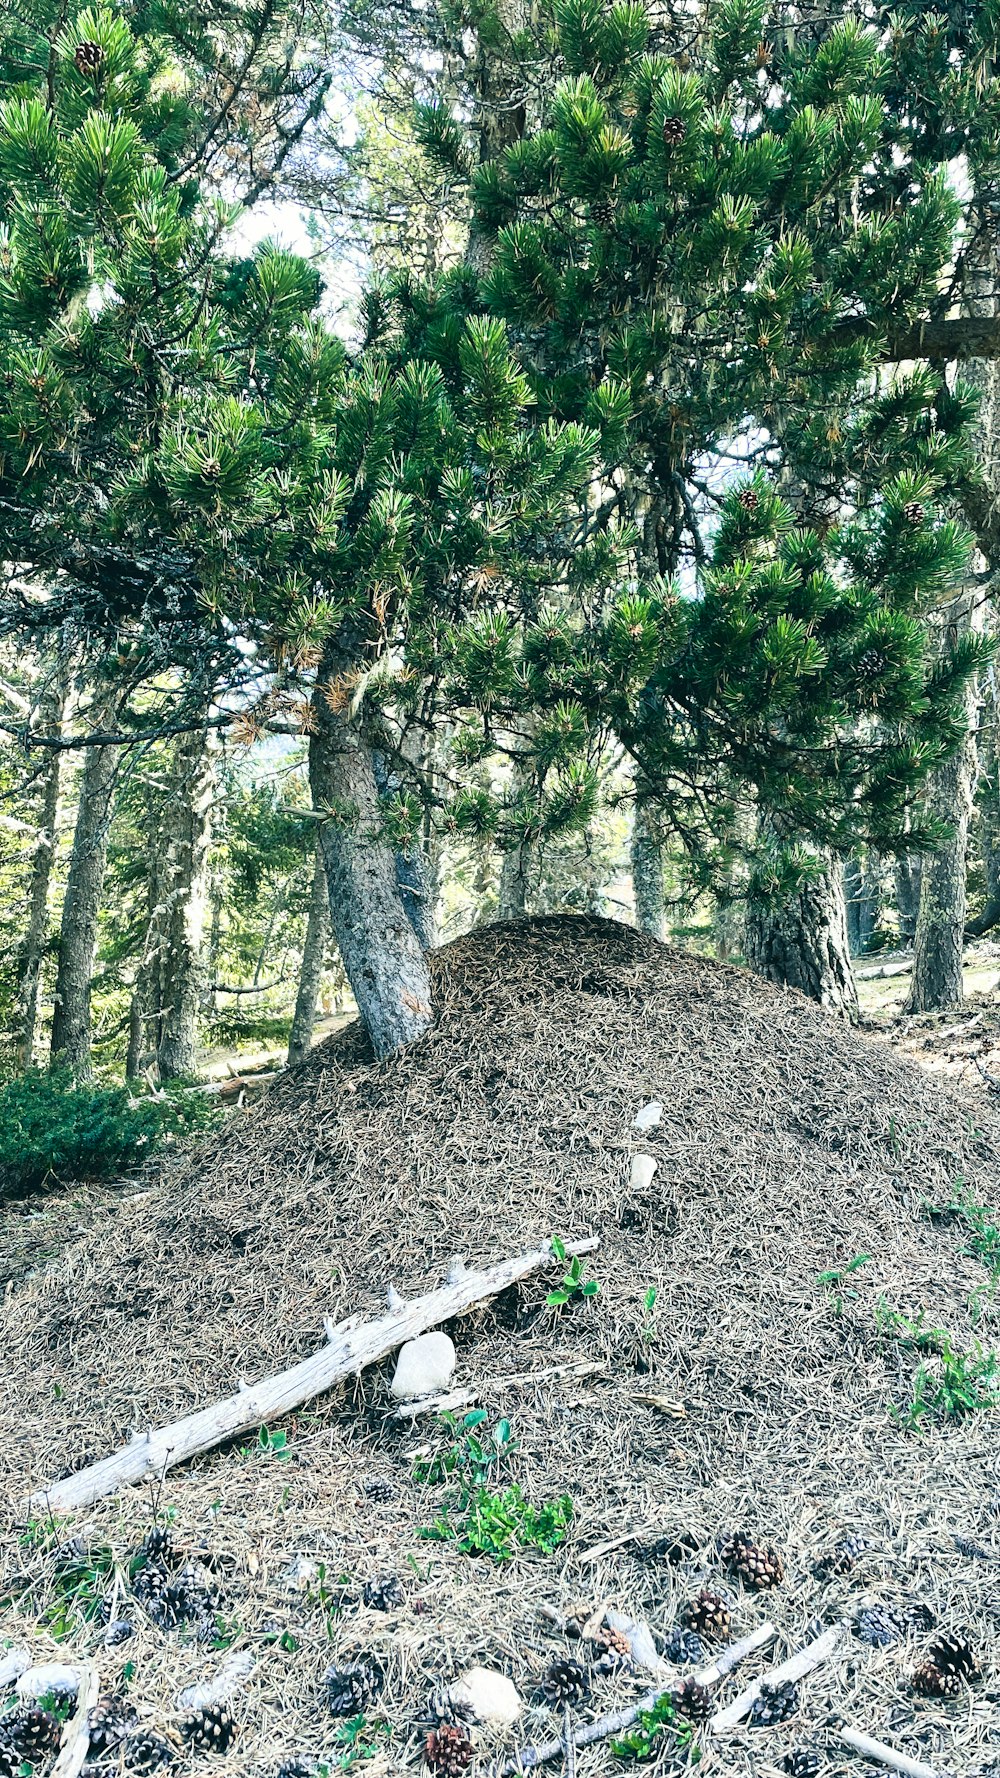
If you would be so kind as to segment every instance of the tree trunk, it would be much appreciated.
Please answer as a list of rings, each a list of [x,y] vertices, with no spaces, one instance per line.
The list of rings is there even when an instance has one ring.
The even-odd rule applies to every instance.
[[[207,880],[215,782],[207,730],[198,729],[177,739],[172,772],[172,790],[164,811],[164,838],[166,842],[166,914],[162,960],[159,1038],[157,1048],[157,1065],[161,1080],[188,1079],[196,1073],[198,1054],[198,1014],[203,994],[205,921],[207,906]]]
[[[853,957],[860,955],[862,950],[862,924],[861,913],[862,891],[862,876],[860,859],[852,853],[843,863],[846,922],[849,954]]]
[[[796,989],[855,1023],[859,1015],[856,987],[849,957],[843,875],[839,861],[826,856],[822,871],[779,907],[749,901],[746,912],[744,945],[748,965],[767,979]]]
[[[19,1065],[24,1069],[30,1068],[33,1062],[43,968],[49,930],[49,894],[54,860],[59,810],[62,757],[59,748],[52,748],[46,758],[42,780],[38,830],[33,854],[28,902],[29,911],[20,982],[21,1025],[18,1049]],[[40,713],[42,727],[51,734],[59,734],[66,695],[60,690],[47,700]]]
[[[527,918],[528,876],[531,864],[532,848],[528,845],[522,845],[504,853],[501,866],[498,897],[498,916],[500,920],[517,920]]]
[[[922,861],[918,855],[909,855],[897,859],[895,869],[895,889],[900,938],[903,943],[911,944],[914,938],[919,904]]]
[[[997,733],[999,705],[996,668],[991,664],[982,682],[986,709],[980,717],[978,743],[981,779],[978,797],[979,849],[983,864],[985,899],[980,913],[966,923],[966,938],[977,938],[993,930],[1000,922],[1000,752]]]
[[[631,844],[631,869],[636,920],[640,930],[662,941],[665,935],[665,907],[662,848],[659,836],[647,806],[641,800],[635,803]]]
[[[408,851],[396,850],[396,878],[403,903],[422,949],[426,951],[434,948],[436,941],[436,887],[429,864],[429,837],[421,834]],[[402,783],[400,776],[392,771],[383,754],[376,751],[372,754],[378,793],[382,797],[399,790]],[[421,761],[421,776],[426,768]]]
[[[881,915],[881,885],[876,861],[869,852],[863,858],[852,854],[844,863],[844,882],[849,950],[851,957],[865,955],[878,926]]]
[[[88,1079],[91,1073],[91,985],[97,944],[98,918],[104,884],[113,793],[118,767],[117,749],[109,744],[88,746],[82,772],[71,860],[61,920],[51,1042],[51,1056],[64,1062],[78,1079]]]
[[[963,999],[963,959],[966,907],[966,859],[975,767],[974,728],[976,692],[972,685],[967,694],[968,733],[956,753],[935,771],[928,795],[928,811],[951,828],[950,838],[937,850],[923,857],[919,906],[915,930],[911,987],[906,1006],[908,1012],[936,1011],[960,1004]],[[953,637],[971,626],[971,600],[967,593],[953,603],[946,626]]]
[[[314,807],[323,818],[320,831],[333,931],[351,987],[376,1054],[381,1057],[424,1034],[432,1020],[430,979],[426,959],[403,905],[397,881],[395,852],[382,835],[381,814],[371,747],[343,712],[331,710],[323,695],[314,700],[316,730],[309,743],[310,777]],[[348,663],[338,657],[326,657],[322,676],[335,679]]]
[[[287,1061],[290,1066],[302,1060],[309,1051],[316,1013],[330,928],[330,912],[322,848],[317,840],[310,903],[301,962],[298,990],[289,1041]]]

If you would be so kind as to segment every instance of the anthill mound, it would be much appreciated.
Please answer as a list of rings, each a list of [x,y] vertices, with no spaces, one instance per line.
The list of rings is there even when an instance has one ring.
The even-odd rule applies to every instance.
[[[442,1507],[442,1487],[412,1481],[413,1450],[429,1430],[405,1431],[389,1417],[387,1364],[289,1422],[287,1462],[246,1442],[168,1476],[156,1509],[175,1513],[178,1538],[207,1539],[218,1559],[220,1636],[212,1647],[150,1623],[137,1605],[132,1643],[99,1655],[109,1680],[130,1659],[140,1708],[168,1722],[178,1684],[218,1662],[228,1640],[254,1643],[260,1665],[240,1699],[241,1743],[222,1772],[271,1773],[281,1752],[330,1747],[319,1679],[329,1659],[372,1652],[386,1672],[381,1708],[392,1728],[373,1769],[400,1771],[419,1740],[413,1725],[426,1690],[473,1658],[506,1669],[528,1701],[522,1726],[501,1744],[550,1735],[555,1717],[530,1699],[545,1664],[568,1646],[538,1618],[538,1606],[607,1600],[666,1631],[686,1596],[719,1571],[713,1538],[745,1521],[785,1551],[788,1579],[766,1600],[736,1588],[735,1634],[770,1616],[788,1643],[801,1643],[811,1619],[854,1618],[866,1601],[924,1603],[948,1628],[970,1624],[988,1671],[993,1662],[996,1415],[982,1412],[914,1435],[892,1418],[911,1393],[917,1356],[876,1328],[879,1299],[970,1341],[969,1299],[987,1277],[955,1226],[926,1215],[960,1190],[986,1205],[995,1199],[998,1129],[887,1047],[744,972],[685,956],[611,922],[567,918],[488,928],[443,949],[433,960],[439,1018],[431,1035],[405,1053],[378,1064],[355,1028],[333,1039],[178,1171],[91,1215],[85,1237],[7,1296],[0,1335],[10,1381],[0,1406],[0,1466],[8,1499],[101,1455],[149,1423],[163,1423],[315,1350],[326,1317],[378,1311],[388,1282],[413,1295],[440,1281],[451,1255],[489,1262],[556,1234],[598,1234],[598,1298],[562,1313],[544,1306],[549,1277],[455,1325],[460,1382],[484,1383],[483,1404],[510,1418],[519,1447],[508,1468],[533,1500],[572,1495],[575,1522],[562,1550],[499,1567],[418,1535]],[[869,1732],[955,1765],[987,1761],[996,1731],[986,1683],[951,1707],[914,1701],[907,1679],[919,1648],[902,1630],[895,1646],[876,1652],[858,1642],[803,1687],[801,1716],[786,1729],[737,1733],[712,1758],[762,1770],[839,1708]],[[116,1614],[129,1603],[120,1565],[154,1510],[147,1493],[100,1504],[72,1529],[108,1544],[118,1566]],[[402,1576],[407,1600],[387,1613],[357,1603],[331,1615],[327,1583],[294,1589],[303,1560],[321,1563],[349,1592],[389,1569]],[[49,1647],[53,1570],[37,1528],[11,1621]],[[854,1572],[820,1582],[813,1565],[848,1531],[870,1545]],[[679,1563],[641,1560],[644,1545],[686,1530],[692,1549]],[[626,1700],[639,1682],[625,1675],[602,1681],[584,1715]],[[861,1254],[869,1257],[839,1292],[816,1281]],[[635,1111],[653,1098],[664,1106],[658,1127],[637,1133]],[[657,1160],[651,1186],[630,1183],[637,1152]],[[580,1773],[611,1768],[606,1746],[581,1755]],[[391,1499],[369,1499],[362,1484],[374,1474],[392,1483]],[[579,1359],[591,1375],[529,1376]],[[80,1619],[68,1638],[89,1647],[101,1633]],[[980,1299],[979,1338],[990,1344],[992,1306]]]

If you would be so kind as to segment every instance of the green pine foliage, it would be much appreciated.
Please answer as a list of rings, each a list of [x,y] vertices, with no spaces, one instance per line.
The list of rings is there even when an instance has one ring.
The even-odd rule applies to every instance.
[[[114,1178],[134,1168],[153,1151],[161,1132],[161,1116],[152,1100],[133,1101],[124,1088],[90,1083],[76,1086],[67,1071],[31,1070],[0,1087],[0,1198],[26,1193],[46,1184]]]

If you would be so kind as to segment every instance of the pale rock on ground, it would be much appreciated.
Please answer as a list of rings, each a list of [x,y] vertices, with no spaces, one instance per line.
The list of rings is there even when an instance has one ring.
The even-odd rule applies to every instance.
[[[467,1670],[449,1690],[455,1700],[468,1705],[479,1722],[498,1726],[510,1726],[520,1717],[522,1705],[517,1689],[509,1678],[494,1670],[476,1666]]]
[[[441,1331],[432,1331],[419,1336],[405,1344],[400,1350],[390,1392],[398,1400],[407,1401],[441,1392],[447,1388],[456,1367],[456,1352],[452,1340]]]

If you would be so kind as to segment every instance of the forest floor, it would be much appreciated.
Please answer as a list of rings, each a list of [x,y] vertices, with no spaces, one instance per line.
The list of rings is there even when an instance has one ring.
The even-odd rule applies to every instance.
[[[776,1640],[718,1687],[719,1703],[826,1627],[845,1625],[843,1648],[804,1681],[788,1722],[701,1736],[705,1772],[769,1778],[793,1749],[815,1745],[831,1778],[859,1778],[867,1769],[837,1738],[843,1720],[945,1773],[994,1774],[1000,1761],[1000,1482],[994,1392],[1000,1327],[989,1284],[1000,1133],[990,1100],[976,1103],[918,1069],[882,1035],[854,1031],[745,972],[671,951],[610,922],[563,918],[479,931],[435,956],[438,1025],[411,1051],[375,1064],[356,1028],[342,1030],[198,1149],[125,1191],[67,1194],[68,1245],[54,1219],[39,1239],[52,1260],[10,1283],[0,1314],[7,1388],[0,1400],[0,1531],[7,1584],[2,1636],[41,1659],[90,1657],[107,1691],[127,1693],[144,1724],[179,1749],[177,1774],[274,1778],[282,1758],[324,1759],[336,1771],[351,1754],[324,1702],[326,1668],[369,1660],[379,1676],[364,1735],[371,1778],[417,1771],[429,1693],[475,1663],[503,1671],[522,1699],[517,1724],[477,1730],[481,1761],[558,1734],[561,1718],[542,1688],[552,1660],[589,1654],[545,1615],[608,1608],[649,1624],[661,1652],[701,1586],[726,1589],[734,1637],[770,1620]],[[487,1263],[555,1234],[600,1238],[588,1269],[601,1293],[566,1310],[546,1303],[559,1269],[450,1324],[459,1353],[457,1378],[512,1435],[470,1510],[457,1471],[427,1464],[455,1441],[445,1428],[393,1419],[389,1360],[269,1428],[56,1524],[24,1499],[128,1440],[317,1351],[326,1317],[378,1315],[388,1281],[410,1297],[440,1282],[452,1254]],[[238,1739],[226,1757],[189,1756],[178,1741],[182,1689],[212,1679],[233,1655],[254,1663],[234,1700]],[[917,1694],[912,1677],[935,1631],[970,1635],[984,1674],[949,1703]],[[740,1525],[783,1552],[784,1581],[759,1594],[724,1568],[718,1539]],[[178,1555],[170,1613],[142,1591],[139,1549],[153,1525],[168,1525]],[[655,1681],[649,1671],[596,1665],[577,1720],[627,1704]],[[606,1741],[579,1753],[578,1778],[626,1770]],[[953,1417],[940,1390],[956,1370],[981,1409]],[[520,1500],[566,1529],[539,1542]],[[652,1099],[664,1107],[658,1126],[639,1133],[635,1112]],[[951,1371],[925,1334],[948,1329]],[[632,1174],[637,1153],[657,1162],[651,1185]],[[108,1614],[131,1627],[120,1645],[105,1636]],[[662,1684],[692,1671],[668,1660]],[[587,1377],[550,1372],[585,1363]]]
[[[902,1053],[911,1057],[922,1068],[957,1085],[977,1097],[1000,1093],[1000,943],[986,938],[967,946],[963,974],[965,1001],[960,1008],[932,1014],[906,1014],[903,1010],[910,983],[909,954],[886,952],[856,965],[859,1001],[866,1027],[884,1033]]]

